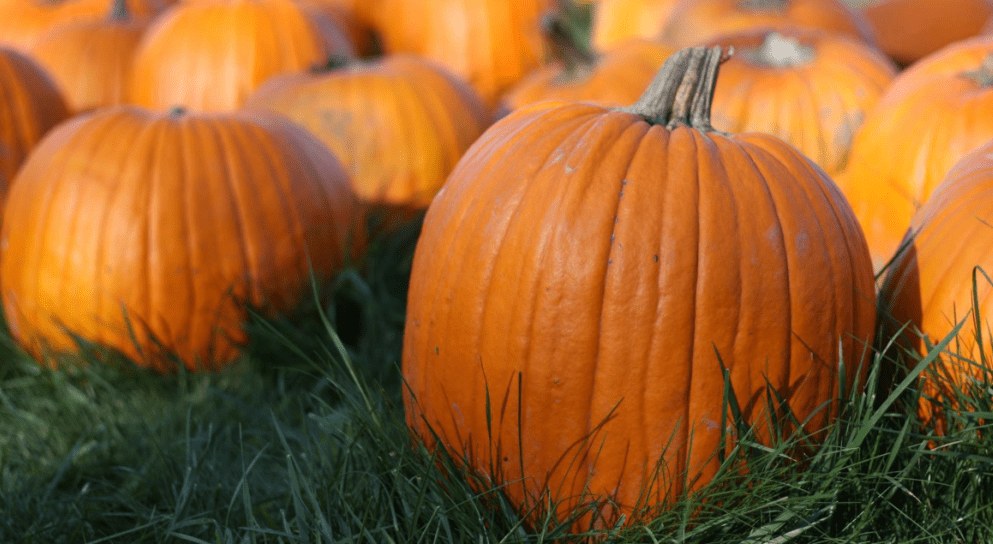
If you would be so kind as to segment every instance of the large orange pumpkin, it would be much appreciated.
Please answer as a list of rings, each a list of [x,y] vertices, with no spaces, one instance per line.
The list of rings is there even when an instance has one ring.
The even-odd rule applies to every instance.
[[[436,63],[417,56],[398,54],[368,62],[356,61],[274,78],[250,97],[245,106],[250,109],[264,109],[284,115],[312,132],[340,158],[349,172],[356,192],[363,201],[403,208],[425,209],[465,150],[492,122],[493,113],[472,88]]]
[[[350,56],[354,54],[348,41],[336,40],[334,44],[322,26],[334,24],[328,20],[320,21],[292,0],[205,0],[178,4],[158,18],[148,30],[136,54],[129,84],[129,101],[146,107],[167,109],[178,106],[200,111],[224,111],[239,108],[251,92],[267,79],[276,75],[303,70],[333,55]],[[339,28],[335,38],[344,36]]]
[[[830,33],[839,33],[867,42],[874,42],[873,30],[864,17],[852,8],[843,0],[683,0],[674,7],[661,34],[662,39],[673,46],[682,47],[709,42],[717,37],[737,31],[799,27],[820,29]]]
[[[26,350],[40,358],[78,347],[68,333],[119,350],[139,363],[165,372],[176,369],[168,354],[173,353],[191,370],[216,369],[233,359],[245,337],[246,304],[273,315],[289,310],[311,293],[310,269],[320,282],[337,272],[352,250],[361,250],[362,232],[352,228],[357,219],[356,202],[345,172],[331,153],[306,131],[281,118],[245,114],[203,115],[153,112],[129,106],[117,106],[77,117],[57,127],[34,150],[12,185],[0,236],[0,293],[11,334]]]
[[[991,370],[988,365],[993,361],[993,280],[993,168],[993,140],[962,158],[914,216],[904,240],[903,249],[886,275],[880,293],[880,302],[885,311],[887,330],[896,331],[906,323],[911,325],[901,337],[908,346],[922,355],[950,334],[961,321],[966,323],[948,348],[952,352],[939,358],[938,369],[945,379],[934,379],[927,374],[921,390],[932,398],[949,400],[951,387],[967,389],[969,380]],[[920,412],[928,419],[934,412],[934,406],[925,398],[920,405]],[[977,341],[977,325],[983,344]]]
[[[0,48],[0,178],[12,179],[28,153],[49,129],[69,117],[69,111],[61,92],[44,69],[27,56],[10,49]],[[6,184],[0,184],[0,205],[4,199]]]
[[[386,53],[407,52],[422,55],[440,61],[458,76],[467,80],[489,104],[494,104],[499,95],[526,73],[540,65],[544,56],[544,47],[539,24],[540,17],[554,5],[554,0],[381,0],[378,12],[380,31]]]
[[[845,354],[847,385],[852,386],[865,344],[873,335],[875,309],[873,277],[865,241],[841,193],[822,170],[779,139],[762,133],[727,135],[710,130],[707,117],[721,49],[696,48],[675,53],[638,104],[615,110],[580,102],[541,102],[517,109],[492,126],[466,153],[427,212],[412,267],[403,354],[408,424],[431,444],[433,434],[497,483],[518,505],[542,507],[541,493],[570,512],[583,492],[610,497],[619,506],[605,522],[631,511],[640,497],[651,505],[683,493],[684,472],[690,488],[700,488],[715,474],[722,437],[723,361],[745,416],[764,435],[766,381],[787,401],[801,421],[819,409],[808,430],[819,430],[836,407],[839,356]],[[660,478],[650,491],[644,485],[664,454]]]
[[[734,133],[750,131],[773,134],[793,145],[832,175],[838,173],[846,162],[853,137],[866,115],[875,105],[896,74],[896,67],[885,57],[863,43],[846,36],[827,34],[822,31],[796,28],[782,31],[756,31],[728,36],[717,40],[718,45],[734,47],[735,53],[722,68],[715,93],[712,114],[713,124],[716,129]]]
[[[993,14],[993,2],[989,0],[882,0],[869,3],[861,11],[874,30],[881,50],[902,65],[908,65],[948,45],[980,34],[984,24]]]
[[[117,0],[109,16],[100,20],[86,21],[59,26],[41,37],[30,49],[30,53],[51,75],[60,86],[72,111],[79,112],[95,108],[119,104],[124,101],[128,76],[135,50],[150,20],[146,17],[136,18],[128,10],[126,3],[122,0]]]
[[[966,154],[993,138],[993,46],[993,36],[985,36],[957,43],[921,60],[895,79],[869,114],[854,137],[847,167],[835,179],[848,198],[865,232],[876,268],[881,269],[893,256],[917,209],[926,201],[954,164]]]

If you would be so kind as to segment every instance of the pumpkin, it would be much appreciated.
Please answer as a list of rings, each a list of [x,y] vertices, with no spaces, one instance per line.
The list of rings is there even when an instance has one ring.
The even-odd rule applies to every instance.
[[[511,87],[501,98],[503,104],[512,109],[530,103],[547,99],[570,100],[592,100],[611,106],[620,106],[632,103],[639,97],[667,58],[675,51],[671,48],[653,41],[632,39],[603,54],[591,50],[589,44],[584,44],[566,29],[567,23],[552,15],[543,21],[544,32],[550,48],[557,60],[531,72]]]
[[[984,24],[993,14],[993,3],[989,0],[942,0],[938,2],[931,0],[880,0],[867,5],[861,10],[866,19],[874,29],[879,48],[900,65],[906,66],[952,43],[970,38],[981,33]]]
[[[843,34],[872,44],[875,40],[871,27],[863,17],[843,0],[683,0],[672,10],[660,38],[677,48],[709,42],[720,36],[739,31],[763,29],[782,29],[794,26],[822,29],[826,32]]]
[[[915,214],[892,267],[886,273],[879,296],[887,319],[883,323],[891,334],[909,323],[900,338],[904,345],[922,355],[950,334],[961,321],[966,323],[948,348],[951,352],[940,357],[937,362],[938,372],[946,381],[925,373],[921,391],[935,400],[952,399],[951,387],[966,389],[971,378],[981,378],[982,371],[988,372],[993,349],[990,337],[993,321],[993,233],[989,227],[993,222],[993,140],[961,158],[929,199]],[[921,415],[928,421],[935,414],[935,406],[925,397],[919,405]]]
[[[495,105],[499,95],[527,73],[541,64],[544,56],[544,46],[540,31],[540,16],[555,6],[552,0],[381,0],[378,23],[384,51],[388,53],[405,52],[421,55],[437,60],[460,77],[467,80],[489,104]]]
[[[152,108],[167,109],[177,106],[200,111],[224,111],[238,108],[256,87],[272,76],[302,70],[333,55],[351,56],[353,52],[346,41],[331,42],[328,34],[322,28],[333,23],[329,20],[319,21],[291,0],[208,0],[178,4],[158,18],[148,30],[136,53],[129,83],[129,102]]]
[[[722,51],[719,47],[682,50],[669,59],[643,97],[631,107],[614,109],[583,102],[547,101],[518,108],[492,126],[465,154],[427,211],[412,265],[403,351],[407,424],[432,448],[441,443],[493,480],[524,512],[533,506],[539,519],[546,499],[559,506],[559,516],[572,511],[581,495],[608,496],[617,508],[605,510],[608,527],[622,512],[630,517],[639,500],[656,505],[707,483],[716,472],[722,440],[733,435],[722,428],[723,362],[745,419],[756,426],[759,441],[768,435],[767,417],[785,421],[766,410],[767,382],[815,435],[836,411],[839,356],[844,355],[846,385],[854,386],[861,352],[873,336],[875,308],[873,277],[865,240],[841,193],[824,171],[778,138],[760,133],[725,135],[709,128],[708,111]],[[654,467],[662,472],[652,488],[646,487]]]
[[[917,209],[926,201],[954,164],[966,154],[993,137],[993,123],[988,122],[993,114],[993,35],[959,42],[921,60],[895,78],[875,107],[870,111],[853,140],[848,165],[835,179],[849,200],[866,234],[876,269],[880,270],[893,256]]]
[[[77,117],[57,127],[36,147],[13,182],[0,235],[0,295],[11,334],[26,351],[53,365],[58,353],[78,349],[72,335],[125,354],[139,364],[164,372],[176,370],[175,356],[190,370],[217,370],[235,358],[245,338],[243,328],[249,305],[270,316],[285,313],[311,294],[311,269],[319,284],[335,273],[363,244],[362,231],[354,228],[358,209],[345,172],[325,146],[293,123],[279,118],[242,113],[203,115],[181,112],[155,112],[131,106],[115,106]]]
[[[132,16],[123,0],[116,0],[109,16],[102,20],[81,22],[57,27],[39,39],[30,50],[30,54],[47,70],[64,91],[66,100],[70,109],[77,112],[119,104],[124,101],[128,75],[134,53],[149,21],[146,17],[139,19]]]
[[[595,5],[592,27],[592,38],[594,46],[600,50],[607,51],[630,39],[654,39],[659,35],[678,0],[599,0]]]
[[[0,6],[0,45],[10,47],[22,52],[29,52],[35,42],[50,31],[63,25],[89,21],[99,21],[106,17],[109,0],[13,0]],[[125,0],[129,11],[137,17],[150,17],[162,11],[169,5],[166,0]]]
[[[12,180],[28,153],[47,131],[69,117],[69,111],[61,92],[46,71],[27,56],[11,49],[0,48],[0,179]],[[3,203],[6,185],[0,183],[0,204]]]
[[[302,4],[311,6],[314,10],[320,12],[333,21],[336,26],[342,30],[357,53],[362,56],[374,56],[379,52],[378,33],[375,29],[373,15],[376,11],[364,3],[354,2],[350,0],[299,0]]]
[[[715,92],[712,114],[715,129],[733,133],[752,131],[773,134],[793,145],[832,175],[838,174],[846,162],[852,139],[867,113],[873,108],[896,74],[896,67],[885,57],[863,43],[842,35],[832,35],[816,30],[796,28],[782,31],[753,31],[720,38],[715,43],[733,48],[736,52],[722,68]]]
[[[247,109],[263,109],[281,114],[308,129],[340,158],[351,177],[355,192],[367,203],[385,205],[401,215],[404,209],[422,210],[426,208],[461,155],[492,122],[492,112],[472,88],[433,61],[412,55],[396,54],[373,61],[346,61],[340,65],[331,64],[302,73],[275,77],[253,94],[246,103]]]

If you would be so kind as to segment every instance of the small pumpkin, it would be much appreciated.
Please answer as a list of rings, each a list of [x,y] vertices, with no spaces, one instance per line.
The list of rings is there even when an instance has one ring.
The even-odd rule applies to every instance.
[[[139,42],[151,19],[137,18],[128,11],[127,4],[122,0],[116,0],[110,13],[105,19],[81,22],[59,26],[40,38],[31,48],[30,53],[51,75],[63,90],[70,109],[77,112],[123,103],[131,64]]]
[[[866,115],[876,104],[898,71],[891,61],[864,43],[845,36],[828,34],[818,30],[794,28],[782,31],[753,31],[719,38],[715,43],[734,48],[735,53],[722,68],[715,92],[712,113],[713,124],[716,129],[728,132],[763,132],[775,135],[790,143],[833,176],[845,165],[854,135]]]
[[[248,113],[201,115],[179,111],[161,112],[119,105],[76,117],[53,130],[34,150],[12,184],[0,236],[0,295],[11,334],[25,350],[49,364],[58,353],[79,348],[70,334],[123,353],[139,364],[164,372],[176,371],[173,353],[190,370],[217,370],[235,358],[244,340],[248,305],[268,315],[280,315],[311,295],[311,270],[319,283],[331,277],[364,243],[356,200],[341,164],[317,139],[285,119]]]
[[[69,111],[62,93],[46,71],[32,59],[14,50],[0,47],[0,179],[12,180],[27,155],[37,142],[53,127],[69,117]],[[3,203],[6,185],[0,183],[0,204]]]
[[[862,8],[862,13],[874,30],[879,48],[901,66],[906,66],[950,44],[973,37],[981,33],[985,22],[993,15],[993,3],[989,0],[942,0],[938,2],[931,0],[880,0],[869,3]]]
[[[990,332],[993,328],[993,251],[993,142],[990,141],[962,158],[951,170],[929,199],[915,214],[893,265],[887,272],[880,291],[880,305],[884,310],[886,332],[890,335],[909,324],[900,338],[905,346],[922,355],[949,335],[960,322],[966,322],[948,348],[951,352],[940,357],[936,364],[941,379],[926,373],[920,388],[926,396],[919,405],[919,413],[929,422],[938,410],[927,397],[940,401],[956,398],[950,393],[953,387],[968,391],[970,379],[990,371],[993,354]]]
[[[759,441],[768,435],[765,395],[770,384],[814,434],[837,412],[838,360],[843,353],[848,387],[860,381],[855,368],[875,326],[875,293],[868,251],[856,221],[840,192],[823,170],[776,137],[757,133],[726,135],[709,127],[710,100],[723,52],[719,47],[687,49],[673,54],[642,98],[630,108],[610,109],[584,102],[546,101],[516,109],[487,130],[464,155],[427,211],[412,266],[403,352],[406,422],[433,448],[439,440],[497,484],[521,509],[541,518],[548,499],[561,517],[573,511],[581,497],[609,497],[616,508],[605,508],[603,522],[609,526],[637,505],[656,506],[704,485],[715,475],[724,438],[734,439],[721,425],[725,382],[718,358],[724,363],[746,419],[756,426]],[[655,468],[661,471],[654,487],[645,489]]]
[[[683,47],[711,42],[720,36],[740,31],[766,29],[782,30],[789,27],[817,28],[826,32],[843,34],[868,43],[874,43],[875,39],[872,28],[861,14],[848,5],[844,0],[683,0],[674,7],[661,34],[662,40],[676,47]]]
[[[240,107],[251,92],[271,76],[303,70],[333,55],[350,56],[355,54],[347,40],[337,39],[345,34],[338,28],[332,37],[326,29],[333,22],[316,18],[292,0],[205,0],[178,4],[158,18],[148,30],[136,53],[129,83],[129,103],[166,110],[178,106],[197,111],[228,111]]]
[[[853,139],[848,165],[835,179],[849,200],[866,234],[876,269],[880,270],[893,256],[917,209],[924,204],[955,163],[966,154],[993,138],[993,36],[983,36],[957,43],[923,59],[897,76],[867,117]]]

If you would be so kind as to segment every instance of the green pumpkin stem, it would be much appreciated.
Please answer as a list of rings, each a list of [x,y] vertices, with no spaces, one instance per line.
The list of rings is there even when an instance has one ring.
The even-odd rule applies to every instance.
[[[701,131],[714,132],[710,119],[712,102],[720,65],[733,52],[730,48],[726,54],[720,46],[708,47],[700,46],[680,50],[667,60],[641,98],[633,105],[617,110],[638,115],[651,124],[666,126],[670,130],[679,127],[691,127]]]
[[[345,55],[335,54],[331,54],[326,60],[325,62],[316,64],[310,67],[310,72],[313,74],[322,74],[328,72],[345,68],[353,64],[355,60]]]
[[[128,22],[131,18],[131,13],[126,0],[114,0],[109,15],[109,19],[113,21]]]
[[[598,57],[589,44],[589,39],[581,39],[581,31],[561,14],[554,12],[544,14],[541,24],[544,37],[550,48],[552,57],[564,66],[567,78],[588,71],[596,64]]]
[[[183,116],[187,113],[187,109],[184,106],[178,105],[172,107],[168,110],[168,114],[170,118],[176,119]]]
[[[993,53],[989,53],[984,59],[981,66],[977,69],[962,73],[962,76],[972,80],[979,86],[984,88],[993,86]]]

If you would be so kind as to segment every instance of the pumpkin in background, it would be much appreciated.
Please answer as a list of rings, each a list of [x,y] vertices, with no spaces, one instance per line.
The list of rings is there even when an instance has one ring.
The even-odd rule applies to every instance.
[[[0,6],[0,46],[10,47],[28,53],[37,40],[52,30],[67,24],[72,24],[87,21],[98,21],[104,19],[112,0],[12,0]],[[164,0],[126,0],[129,12],[138,17],[150,17],[166,9],[170,3]]]
[[[937,365],[939,373],[947,377],[947,381],[937,381],[925,374],[922,392],[936,399],[953,399],[949,387],[966,388],[970,378],[981,378],[982,366],[993,362],[993,344],[990,336],[993,331],[993,286],[989,278],[993,278],[993,188],[993,140],[962,158],[914,216],[900,253],[885,276],[879,296],[881,305],[888,315],[883,323],[891,335],[909,322],[902,339],[907,347],[923,355],[927,352],[927,344],[935,345],[948,336],[959,322],[966,320],[957,337],[948,346],[950,353],[939,358]],[[927,421],[934,413],[934,405],[923,399],[918,410]],[[982,338],[983,359],[977,337],[977,320]],[[974,313],[974,276],[979,316]]]
[[[32,59],[12,49],[0,48],[0,179],[12,180],[28,153],[48,130],[69,117],[69,111],[61,92],[48,74]],[[4,200],[6,184],[0,184],[0,205]]]
[[[362,230],[352,228],[360,218],[346,174],[332,154],[305,130],[274,116],[239,114],[204,115],[154,112],[130,106],[116,106],[72,119],[53,130],[33,152],[12,184],[0,237],[0,295],[12,336],[29,352],[43,361],[55,353],[78,349],[67,330],[88,341],[119,350],[140,364],[165,372],[176,369],[172,352],[191,370],[216,370],[234,358],[246,336],[242,329],[249,304],[270,315],[288,311],[311,294],[311,268],[320,282],[334,274],[363,243]]]
[[[833,34],[843,34],[868,43],[875,42],[871,27],[862,15],[849,6],[844,0],[683,0],[673,9],[660,38],[673,46],[682,47],[710,42],[723,35],[745,30],[772,29],[782,30],[791,27],[817,28]]]
[[[177,106],[199,111],[222,111],[237,109],[255,88],[272,76],[303,70],[333,55],[350,56],[354,53],[340,29],[334,37],[323,27],[334,24],[329,20],[320,21],[292,0],[206,0],[178,4],[158,18],[147,31],[136,53],[129,85],[129,101],[150,108],[167,109]]]
[[[245,108],[269,110],[283,115],[306,128],[332,150],[348,170],[356,193],[366,202],[384,206],[386,212],[404,216],[404,210],[424,210],[445,181],[446,177],[467,148],[492,122],[493,113],[472,88],[433,61],[412,55],[396,54],[368,62],[353,60],[337,66],[332,64],[303,73],[283,75],[272,79],[249,98]]]
[[[547,99],[596,101],[607,106],[622,106],[636,101],[669,56],[675,53],[673,49],[653,41],[635,39],[626,41],[608,52],[601,54],[591,50],[589,45],[581,43],[567,27],[568,23],[555,16],[548,16],[543,21],[543,29],[556,62],[541,67],[531,72],[511,87],[501,98],[502,103],[512,109],[534,102]]]
[[[853,140],[848,166],[835,179],[848,198],[863,228],[873,256],[875,269],[880,270],[892,258],[917,209],[926,201],[954,164],[969,152],[993,138],[993,36],[984,36],[957,43],[919,61],[899,75],[870,112]]]
[[[989,0],[881,0],[870,3],[862,8],[862,13],[874,29],[879,48],[900,65],[906,66],[952,43],[970,38],[981,33],[984,24],[993,14],[993,2]]]
[[[592,26],[592,43],[598,50],[607,51],[630,39],[654,39],[659,36],[678,0],[599,0],[595,5]]]
[[[486,474],[524,510],[559,500],[559,513],[572,512],[580,494],[609,495],[620,508],[603,520],[608,526],[642,499],[654,504],[682,494],[685,471],[690,488],[699,488],[714,476],[725,429],[721,428],[724,381],[717,354],[726,366],[744,416],[763,437],[765,417],[782,418],[766,411],[766,379],[802,422],[810,415],[810,432],[820,429],[837,409],[839,355],[845,358],[847,387],[857,380],[855,368],[873,335],[875,316],[873,275],[865,240],[841,193],[824,171],[776,137],[757,133],[734,135],[713,132],[708,123],[709,100],[722,53],[719,47],[677,51],[638,104],[615,110],[581,102],[542,102],[519,108],[493,125],[466,153],[428,209],[412,266],[403,352],[407,422],[431,446],[433,435]],[[664,451],[660,478],[651,490],[642,489]]]
[[[842,35],[832,35],[809,29],[792,29],[781,31],[755,31],[727,36],[716,40],[716,44],[734,48],[735,54],[722,66],[714,97],[712,116],[714,128],[727,132],[762,132],[775,135],[790,143],[833,176],[845,165],[854,134],[895,76],[897,71],[892,62],[864,43]]]
[[[375,8],[376,2],[358,2],[351,0],[298,0],[303,4],[312,6],[330,19],[340,28],[344,31],[355,50],[361,56],[372,56],[378,53],[379,45],[378,33],[375,29]]]
[[[539,22],[542,15],[554,7],[555,0],[380,0],[378,27],[383,41],[383,48],[387,53],[406,52],[422,55],[439,61],[458,76],[467,80],[488,103],[495,106],[498,96],[527,73],[541,64],[544,56],[544,48]]]
[[[128,76],[135,50],[150,20],[146,17],[136,18],[128,11],[127,4],[122,0],[116,0],[110,14],[103,20],[87,21],[59,26],[40,38],[30,50],[30,54],[47,70],[63,91],[69,107],[74,113],[96,108],[120,104],[124,101]]]

